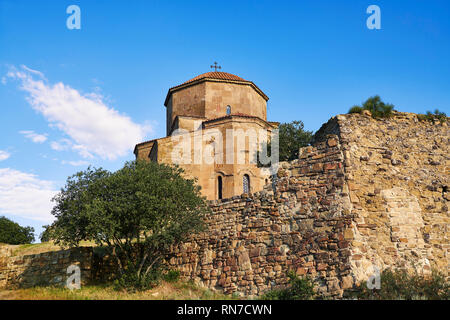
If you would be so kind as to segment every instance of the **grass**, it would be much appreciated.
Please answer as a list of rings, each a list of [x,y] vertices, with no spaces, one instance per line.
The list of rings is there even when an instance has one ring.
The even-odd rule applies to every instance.
[[[63,248],[57,245],[52,241],[48,242],[28,244],[16,245],[0,244],[0,246],[8,246],[12,248],[12,252],[13,256],[24,255],[29,255],[42,253],[46,252],[63,250]],[[90,247],[96,246],[94,242],[86,241],[81,241],[79,246]]]
[[[9,290],[0,291],[0,300],[225,300],[236,299],[232,296],[214,292],[208,289],[198,287],[193,282],[178,281],[176,282],[163,282],[158,286],[150,290],[144,291],[131,292],[124,290],[116,290],[112,285],[106,284],[102,284],[82,286],[81,290],[70,290],[66,288],[50,287],[35,287],[27,289]]]

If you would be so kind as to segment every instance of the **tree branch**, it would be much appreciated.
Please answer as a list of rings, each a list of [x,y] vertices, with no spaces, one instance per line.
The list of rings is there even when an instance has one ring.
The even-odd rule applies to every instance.
[[[144,275],[145,276],[146,276],[152,267],[161,257],[160,255],[159,257],[158,257],[154,260],[153,261],[148,267],[145,272]]]

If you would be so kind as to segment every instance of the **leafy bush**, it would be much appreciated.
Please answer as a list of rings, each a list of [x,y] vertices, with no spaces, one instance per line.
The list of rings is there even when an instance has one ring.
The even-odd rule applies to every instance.
[[[376,95],[368,98],[361,106],[355,105],[350,109],[348,113],[360,113],[364,110],[367,110],[371,112],[373,118],[387,118],[391,116],[394,109],[394,105],[385,103],[381,100],[380,96]]]
[[[446,121],[447,119],[446,113],[442,112],[437,109],[436,109],[433,114],[431,111],[427,111],[426,114],[418,114],[417,116],[419,120],[424,121],[434,121],[436,120],[441,122],[441,123]]]
[[[3,216],[0,219],[0,243],[13,244],[11,245],[24,244],[29,244],[35,241],[34,233],[34,227],[23,227],[16,223]]]
[[[350,297],[366,300],[447,300],[450,298],[449,285],[444,276],[435,271],[429,276],[424,276],[416,273],[411,275],[404,270],[384,270],[380,275],[381,284],[379,289],[368,289],[365,281],[361,283],[356,291],[350,291],[345,293]]]
[[[287,287],[282,289],[277,289],[271,290],[262,295],[260,299],[267,300],[310,300],[314,299],[315,295],[314,288],[314,284],[310,278],[299,278],[297,274],[291,271],[287,275],[289,279]]]

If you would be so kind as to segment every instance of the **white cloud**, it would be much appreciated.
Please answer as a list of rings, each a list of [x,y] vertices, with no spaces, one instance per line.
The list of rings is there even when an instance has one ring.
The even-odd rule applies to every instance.
[[[58,141],[52,141],[50,144],[50,146],[53,150],[58,151],[64,151],[68,150],[72,147],[72,143],[70,140],[66,139],[62,139]]]
[[[26,67],[28,66],[22,65],[21,64],[21,68],[30,73],[32,73],[38,76],[43,79],[45,79],[45,78],[44,74],[39,71]]]
[[[42,143],[46,141],[47,139],[47,134],[38,134],[33,131],[27,130],[23,130],[25,131],[19,131],[19,133],[23,134],[25,137],[31,140],[35,143]]]
[[[27,100],[35,111],[39,112],[54,126],[69,136],[72,143],[71,149],[77,152],[84,158],[91,158],[95,156],[99,156],[104,159],[113,160],[132,151],[136,143],[143,141],[146,134],[151,131],[151,127],[134,123],[129,117],[106,105],[103,96],[96,93],[84,94],[60,82],[55,84],[49,84],[42,73],[23,66],[21,70],[12,69],[6,76],[19,80],[21,84],[21,89],[29,94]],[[40,79],[35,79],[33,75],[37,75]]]
[[[10,153],[6,151],[0,150],[0,161],[2,161],[8,159],[11,155]]]
[[[60,162],[63,164],[68,164],[74,166],[85,166],[89,165],[89,162],[81,160],[77,161],[66,161],[64,160]]]
[[[52,182],[44,180],[40,180],[36,175],[23,172],[8,168],[0,168],[0,213],[45,222],[51,222],[55,219],[51,214],[51,210],[53,206],[51,200],[58,191],[56,191]]]

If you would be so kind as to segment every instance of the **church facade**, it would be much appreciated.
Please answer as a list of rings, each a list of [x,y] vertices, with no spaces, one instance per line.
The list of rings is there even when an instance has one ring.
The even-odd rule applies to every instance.
[[[169,89],[164,104],[166,108],[166,137],[140,143],[135,146],[134,152],[137,159],[169,164],[177,164],[184,169],[188,177],[197,179],[197,183],[202,187],[202,194],[209,200],[221,199],[262,190],[263,186],[268,182],[269,170],[257,166],[256,153],[269,138],[273,130],[278,127],[278,122],[267,122],[267,102],[269,98],[252,82],[229,73],[215,71],[202,74],[190,80]]]

